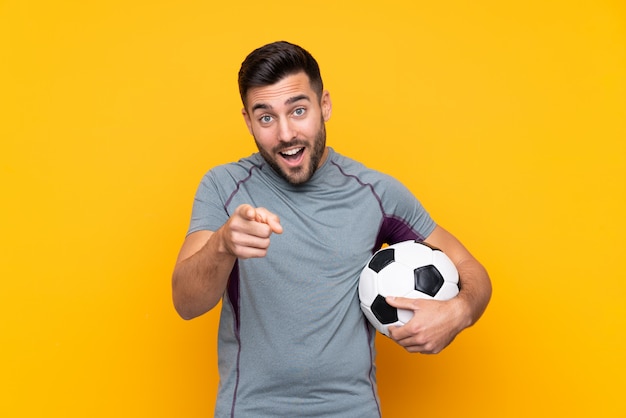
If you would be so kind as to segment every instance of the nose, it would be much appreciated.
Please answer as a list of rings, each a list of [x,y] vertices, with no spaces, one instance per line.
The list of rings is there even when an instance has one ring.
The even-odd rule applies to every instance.
[[[297,135],[295,127],[292,121],[289,120],[289,118],[282,118],[279,123],[278,136],[278,140],[282,142],[288,142],[296,138]]]

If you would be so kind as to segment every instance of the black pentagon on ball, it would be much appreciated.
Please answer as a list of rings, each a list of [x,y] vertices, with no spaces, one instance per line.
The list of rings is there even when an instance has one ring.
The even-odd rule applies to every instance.
[[[384,296],[378,295],[373,302],[370,308],[373,313],[380,323],[385,324],[390,324],[398,321],[397,310],[396,308],[389,305],[386,301]]]
[[[390,264],[394,262],[395,252],[394,248],[387,248],[377,252],[372,258],[368,264],[369,268],[378,273],[385,267]]]
[[[434,297],[444,284],[444,279],[438,269],[433,265],[427,265],[414,269],[415,286],[415,290],[419,291],[432,297]]]

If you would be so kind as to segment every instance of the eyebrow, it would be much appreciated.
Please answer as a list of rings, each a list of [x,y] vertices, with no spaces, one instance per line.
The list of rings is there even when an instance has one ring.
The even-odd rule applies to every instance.
[[[304,100],[310,101],[310,97],[305,94],[302,94],[288,98],[285,102],[285,105],[289,105],[299,101]],[[271,108],[273,107],[268,104],[264,103],[256,103],[252,108],[252,112],[256,111],[258,109],[264,109],[262,110],[273,109]]]

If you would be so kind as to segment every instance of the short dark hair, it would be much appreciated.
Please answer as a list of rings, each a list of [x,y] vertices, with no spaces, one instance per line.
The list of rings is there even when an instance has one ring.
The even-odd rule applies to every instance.
[[[239,71],[238,80],[240,95],[245,107],[245,101],[248,90],[255,87],[262,87],[274,84],[287,76],[303,72],[308,76],[311,87],[315,92],[320,100],[323,92],[323,84],[319,67],[317,62],[311,54],[300,46],[284,41],[279,41],[262,46],[250,53],[243,62]]]

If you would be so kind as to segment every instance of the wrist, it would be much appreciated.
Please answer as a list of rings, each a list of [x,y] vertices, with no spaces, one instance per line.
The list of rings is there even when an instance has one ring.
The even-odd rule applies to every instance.
[[[457,332],[461,332],[464,329],[469,327],[474,323],[472,315],[471,304],[463,296],[459,295],[450,300],[450,302],[453,306],[453,312],[455,313],[456,323]]]
[[[210,247],[210,251],[215,255],[219,257],[235,257],[232,252],[229,248],[226,242],[224,235],[224,225],[211,236],[206,245]]]

